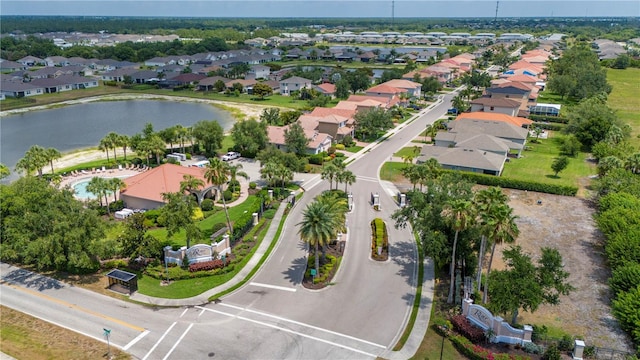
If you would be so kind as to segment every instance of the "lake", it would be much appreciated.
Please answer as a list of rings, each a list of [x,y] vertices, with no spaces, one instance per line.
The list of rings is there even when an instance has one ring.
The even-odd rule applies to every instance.
[[[97,146],[102,138],[110,132],[131,135],[141,132],[146,123],[152,123],[155,131],[176,125],[190,126],[201,120],[217,120],[225,131],[230,129],[235,121],[230,113],[208,104],[154,100],[128,100],[118,101],[94,102],[67,106],[53,109],[33,111],[0,117],[0,162],[8,166],[12,172],[11,179],[15,179],[13,172],[16,163],[32,145],[39,145],[45,148],[53,147],[64,153],[74,150]]]

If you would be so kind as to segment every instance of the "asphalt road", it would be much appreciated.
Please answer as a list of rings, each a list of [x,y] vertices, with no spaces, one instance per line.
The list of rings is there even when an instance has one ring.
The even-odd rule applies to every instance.
[[[355,208],[347,217],[349,231],[343,261],[332,285],[318,291],[307,290],[300,285],[306,262],[306,245],[299,240],[296,224],[301,220],[302,209],[329,186],[327,181],[307,177],[304,182],[307,192],[288,218],[279,243],[252,281],[216,303],[184,308],[156,308],[121,301],[57,282],[5,264],[0,265],[2,275],[0,300],[2,304],[103,341],[103,328],[111,329],[110,343],[127,351],[138,359],[304,359],[354,359],[373,358],[383,355],[396,343],[408,320],[415,293],[417,275],[416,248],[409,231],[395,229],[389,217],[397,207],[392,197],[393,187],[378,181],[379,168],[393,153],[407,144],[450,108],[450,95],[410,124],[402,124],[391,137],[383,141],[348,166],[357,175],[357,181],[349,190],[353,193]],[[386,219],[389,231],[390,247],[390,261],[380,263],[370,259],[370,222],[375,217]],[[370,203],[370,194],[380,193],[381,211],[375,212]]]

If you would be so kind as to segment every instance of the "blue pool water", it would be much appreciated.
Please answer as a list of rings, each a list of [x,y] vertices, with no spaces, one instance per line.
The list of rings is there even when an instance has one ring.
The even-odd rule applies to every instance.
[[[92,193],[88,192],[86,188],[91,179],[92,178],[87,178],[77,182],[72,185],[74,191],[74,195],[78,198],[84,200],[96,199],[96,196]],[[107,196],[112,197],[112,192],[109,192]],[[121,177],[117,177],[123,179],[129,176],[123,176]]]

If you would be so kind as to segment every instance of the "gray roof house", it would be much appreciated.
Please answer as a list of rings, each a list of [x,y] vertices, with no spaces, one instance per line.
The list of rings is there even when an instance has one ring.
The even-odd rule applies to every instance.
[[[312,80],[307,79],[300,77],[296,76],[284,79],[279,82],[280,88],[280,95],[290,95],[294,91],[298,91],[304,88],[311,88],[312,84]]]
[[[3,81],[0,85],[0,93],[4,94],[7,97],[17,98],[33,96],[40,95],[44,94],[44,88],[33,84],[27,83],[7,81]]]
[[[506,156],[487,151],[457,147],[452,148],[426,145],[421,149],[421,154],[417,159],[417,163],[423,163],[432,158],[436,159],[444,169],[464,171],[500,176],[504,167]]]

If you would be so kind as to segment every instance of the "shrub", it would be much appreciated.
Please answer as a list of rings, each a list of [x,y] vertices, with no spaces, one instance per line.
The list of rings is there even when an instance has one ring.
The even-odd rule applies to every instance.
[[[552,194],[570,196],[574,196],[577,194],[578,188],[574,186],[567,186],[541,183],[527,180],[519,180],[489,175],[467,172],[451,170],[440,170],[446,172],[454,172],[459,175],[464,179],[477,184],[491,186],[498,186],[498,187],[532,191]]]
[[[232,192],[239,192],[240,190],[240,182],[237,180],[230,180],[228,184],[228,189]]]
[[[115,259],[106,261],[102,264],[102,268],[107,269],[113,269],[115,268],[120,269],[127,268],[128,264],[126,260],[120,259]]]
[[[309,164],[305,164],[304,167],[304,173],[310,173],[312,170],[312,166]]]
[[[523,347],[523,351],[533,354],[540,354],[543,350],[544,349],[540,346],[532,342],[527,342],[529,343],[525,343]]]
[[[268,210],[263,213],[263,217],[267,219],[273,219],[273,218],[275,215],[276,210],[275,209],[272,209]]]
[[[336,150],[345,150],[345,145],[343,144],[336,144],[335,147]]]
[[[560,351],[556,345],[552,343],[546,350],[542,356],[542,360],[560,360],[561,358]]]
[[[338,152],[334,154],[336,156],[334,157],[340,158],[345,157],[345,154],[340,152]]]
[[[342,140],[342,144],[346,147],[350,147],[354,145],[355,145],[355,143],[350,135],[346,135]]]
[[[462,336],[452,336],[449,338],[458,351],[459,351],[468,358],[472,360],[530,360],[530,357],[524,356],[509,354],[493,353],[479,345],[475,345],[466,338]]]
[[[330,155],[334,154],[336,151],[336,147],[334,146],[330,146],[327,152]]]
[[[226,190],[224,191],[223,192],[223,197],[225,201],[229,201],[232,200],[233,196],[233,194],[230,190]]]
[[[332,160],[334,158],[331,156],[327,156],[323,158],[324,163],[325,162],[328,162]]]
[[[191,160],[192,158],[192,157],[191,153],[186,153],[185,156],[187,160]]]
[[[123,200],[118,200],[109,204],[109,208],[111,212],[119,211],[123,209],[125,207],[124,204]]]
[[[216,269],[220,269],[224,267],[230,263],[230,260],[227,256],[224,261],[220,259],[217,259],[210,261],[194,263],[189,265],[189,271],[192,272],[212,270]]]
[[[531,114],[533,115],[529,115],[529,119],[533,120],[535,122],[543,122],[560,123],[564,124],[568,123],[568,119],[564,117],[558,116],[539,115],[535,115]]]
[[[249,184],[249,188],[252,189],[252,190],[257,188],[257,184],[254,182],[250,182]]]
[[[451,322],[455,330],[474,343],[479,343],[485,338],[484,331],[480,328],[474,325],[463,315],[457,315],[451,318]]]
[[[547,123],[535,122],[530,126],[534,128],[537,127],[541,129],[555,131],[561,131],[566,128],[566,124],[554,123]]]
[[[323,156],[320,154],[314,154],[316,155],[311,155],[309,158],[309,164],[320,165],[322,165],[323,161]]]
[[[161,215],[161,211],[158,209],[152,209],[154,210],[149,210],[145,212],[144,211],[144,215],[145,219],[148,219],[155,223],[157,222],[157,218]]]
[[[156,224],[153,220],[149,219],[144,219],[143,222],[143,226],[147,228],[151,228],[156,226]]]
[[[209,211],[213,209],[214,207],[214,201],[211,199],[204,199],[201,203],[201,209],[204,211]]]
[[[204,219],[204,215],[202,209],[201,209],[198,207],[196,207],[193,212],[192,219],[196,221],[198,221]]]

